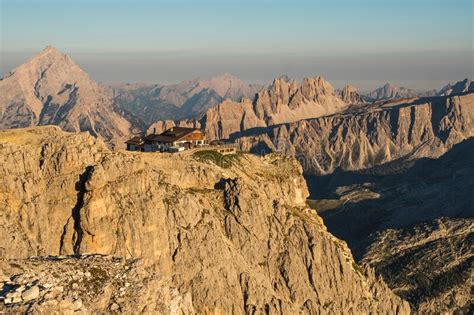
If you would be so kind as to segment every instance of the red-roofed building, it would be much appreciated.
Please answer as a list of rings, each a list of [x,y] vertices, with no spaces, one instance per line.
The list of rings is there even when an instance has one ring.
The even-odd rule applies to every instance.
[[[127,146],[127,150],[134,151],[143,151],[147,152],[164,151],[178,151],[183,150],[180,148],[188,149],[197,146],[205,145],[207,141],[201,130],[195,128],[173,127],[160,134],[151,134],[144,137],[143,139],[139,137],[134,137],[126,142]]]

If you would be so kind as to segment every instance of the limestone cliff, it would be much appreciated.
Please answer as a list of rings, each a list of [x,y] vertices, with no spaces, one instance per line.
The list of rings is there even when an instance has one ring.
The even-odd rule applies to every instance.
[[[112,101],[112,96],[95,82],[76,64],[66,55],[61,53],[53,47],[47,46],[43,51],[12,71],[0,80],[0,129],[18,128],[39,125],[55,124],[68,131],[87,131],[95,136],[99,136],[112,144],[118,145],[129,135],[130,123],[115,111],[115,107]]]
[[[177,122],[178,125],[187,125],[191,124],[201,126],[209,139],[216,140],[234,138],[249,130],[286,123],[293,122],[303,119],[314,118],[339,112],[347,107],[346,103],[337,96],[332,85],[320,76],[312,78],[304,78],[299,87],[294,80],[289,82],[284,78],[275,79],[270,87],[257,93],[254,100],[244,98],[240,103],[227,99],[216,106],[209,108],[203,118],[196,122],[184,121]],[[157,122],[151,126],[149,130],[154,128],[159,129],[163,122]]]
[[[300,166],[295,160],[273,155],[265,157],[243,154],[215,159],[206,159],[187,156],[130,152],[112,152],[100,141],[87,134],[68,134],[53,126],[31,129],[0,132],[0,245],[3,260],[0,311],[15,312],[29,310],[44,312],[69,310],[84,313],[109,311],[175,313],[300,313],[368,313],[405,314],[409,312],[408,305],[392,293],[373,273],[356,265],[345,243],[328,233],[319,216],[306,207],[305,201],[308,194]],[[62,255],[83,255],[69,258],[51,257],[24,260],[29,256]],[[86,253],[109,255],[124,258],[128,261],[90,256]],[[62,289],[57,288],[62,278],[64,282]]]
[[[339,91],[339,95],[344,102],[350,104],[360,104],[365,103],[365,101],[361,95],[360,95],[355,87],[351,85],[346,85],[343,89]]]
[[[308,173],[319,174],[332,173],[335,169],[354,170],[368,168],[399,159],[413,159],[421,157],[437,157],[449,150],[453,145],[474,135],[474,93],[458,96],[425,98],[397,101],[391,101],[380,104],[351,107],[344,112],[328,116],[265,128],[243,136],[238,140],[242,148],[257,152],[281,151],[299,158]]]

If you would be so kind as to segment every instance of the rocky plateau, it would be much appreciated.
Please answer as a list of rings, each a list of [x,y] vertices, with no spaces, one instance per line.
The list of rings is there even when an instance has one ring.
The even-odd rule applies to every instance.
[[[397,296],[369,269],[356,264],[346,244],[329,233],[318,214],[305,204],[308,193],[300,166],[296,160],[278,155],[258,156],[243,153],[222,157],[217,160],[170,154],[111,151],[102,141],[84,133],[65,133],[55,126],[0,131],[0,213],[1,285],[0,312],[13,313],[23,312],[44,313],[58,312],[93,313],[111,312],[176,314],[181,313],[225,314],[264,313],[356,314],[365,313],[407,314],[410,306]]]

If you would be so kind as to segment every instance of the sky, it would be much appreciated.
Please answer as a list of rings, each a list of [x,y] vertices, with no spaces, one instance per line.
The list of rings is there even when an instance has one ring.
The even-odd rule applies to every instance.
[[[104,82],[155,82],[165,84],[200,77],[204,78],[224,73],[232,73],[247,82],[265,83],[283,74],[299,80],[304,77],[322,75],[338,87],[350,83],[363,90],[369,90],[387,82],[422,90],[438,88],[448,82],[474,77],[473,0],[334,0],[330,1],[308,0],[218,0],[74,0],[0,0],[1,21],[0,38],[0,71],[2,76],[48,45],[52,45],[67,54],[96,80]]]

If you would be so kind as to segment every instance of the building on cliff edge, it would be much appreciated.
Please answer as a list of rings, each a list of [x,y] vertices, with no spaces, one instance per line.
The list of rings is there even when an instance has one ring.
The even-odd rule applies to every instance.
[[[200,129],[195,128],[173,127],[160,134],[155,134],[155,133],[144,136],[146,137],[135,136],[126,142],[127,150],[131,151],[154,152],[178,152],[197,147],[203,146],[209,144],[205,136]]]

